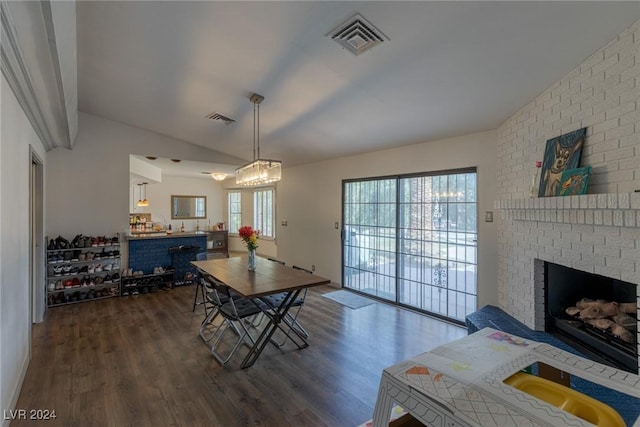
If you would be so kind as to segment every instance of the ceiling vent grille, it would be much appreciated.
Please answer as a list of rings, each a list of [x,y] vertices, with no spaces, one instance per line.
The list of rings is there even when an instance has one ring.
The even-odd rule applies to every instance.
[[[348,20],[329,33],[327,36],[330,37],[343,47],[355,55],[358,55],[390,39],[385,35],[372,24],[358,13]]]
[[[221,121],[226,125],[228,125],[235,122],[235,120],[216,112],[214,112],[206,116],[208,119],[216,121]]]

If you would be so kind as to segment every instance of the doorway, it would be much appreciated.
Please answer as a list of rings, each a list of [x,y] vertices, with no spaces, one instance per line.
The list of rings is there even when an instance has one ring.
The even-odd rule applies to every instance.
[[[30,303],[29,307],[30,315],[29,317],[33,323],[39,323],[43,321],[46,308],[46,294],[47,290],[45,282],[44,269],[45,244],[44,243],[44,210],[43,206],[44,200],[43,194],[44,172],[43,162],[35,151],[31,147],[30,154],[31,158],[29,202],[30,210],[29,216],[30,232],[30,256],[29,299]]]
[[[471,169],[343,181],[343,283],[344,287],[457,322],[463,322],[466,315],[477,309],[477,176],[476,169]]]

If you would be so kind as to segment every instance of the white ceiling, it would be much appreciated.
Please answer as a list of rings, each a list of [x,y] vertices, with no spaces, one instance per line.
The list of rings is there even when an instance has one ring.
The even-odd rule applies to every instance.
[[[337,2],[315,1],[291,2],[77,1],[77,27],[79,110],[193,143],[237,157],[252,160],[253,106],[248,98],[254,91],[266,97],[260,111],[260,157],[282,159],[283,167],[485,130],[493,129],[640,18],[640,2]],[[355,13],[360,13],[391,39],[356,58],[325,35]],[[238,120],[229,126],[204,118],[214,111]]]
[[[150,159],[145,156],[137,155],[130,156],[161,169],[162,176],[174,176],[205,179],[212,180],[211,173],[223,173],[228,175],[227,178],[235,176],[235,166],[217,163],[213,163],[193,161],[189,161],[178,159],[173,160],[166,158],[160,158]],[[146,182],[153,184],[153,180],[146,176],[142,176],[132,173],[130,177],[130,184],[136,184]],[[180,162],[175,162],[175,160],[180,160]]]

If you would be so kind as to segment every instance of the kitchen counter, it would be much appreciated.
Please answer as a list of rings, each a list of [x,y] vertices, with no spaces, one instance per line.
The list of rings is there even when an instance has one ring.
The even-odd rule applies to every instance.
[[[126,240],[133,240],[152,239],[171,238],[175,238],[201,236],[205,236],[210,232],[206,231],[178,232],[174,232],[170,234],[164,232],[158,232],[138,233],[131,235],[125,235]]]
[[[170,234],[162,233],[144,233],[126,236],[128,247],[128,266],[135,271],[141,271],[145,274],[152,274],[157,267],[174,267],[174,278],[177,284],[186,280],[187,273],[195,274],[195,269],[190,266],[190,262],[196,259],[196,253],[207,252],[207,238],[210,233],[203,231],[195,232],[179,232]],[[176,250],[189,247],[188,251]]]

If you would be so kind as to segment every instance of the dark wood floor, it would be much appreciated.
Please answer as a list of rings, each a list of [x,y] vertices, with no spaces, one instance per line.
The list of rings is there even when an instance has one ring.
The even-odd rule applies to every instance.
[[[32,421],[12,421],[11,427],[31,425],[58,426],[225,426],[356,426],[372,417],[382,368],[466,335],[465,330],[412,312],[380,303],[354,310],[320,296],[336,289],[326,286],[311,290],[300,317],[311,335],[309,348],[298,350],[289,342],[282,351],[269,345],[254,366],[243,370],[239,369],[240,356],[225,366],[220,366],[196,333],[203,314],[202,308],[191,312],[194,287],[188,287],[133,297],[109,299],[53,308],[48,311],[45,322],[34,326],[32,358],[16,409],[47,409],[56,411],[57,419],[36,424]]]

